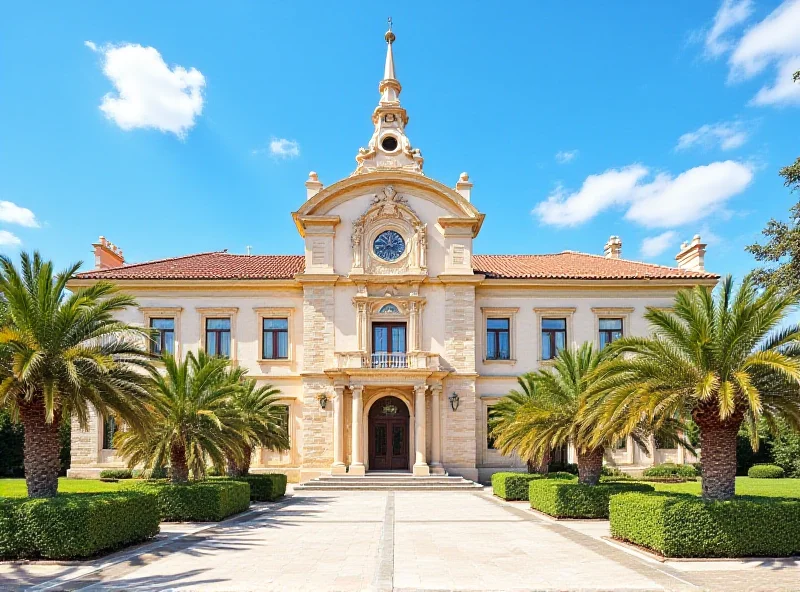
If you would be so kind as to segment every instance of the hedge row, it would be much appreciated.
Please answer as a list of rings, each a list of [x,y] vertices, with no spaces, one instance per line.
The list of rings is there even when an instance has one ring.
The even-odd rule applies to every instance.
[[[779,466],[770,464],[760,464],[754,465],[748,470],[748,477],[752,478],[767,479],[779,479],[785,477],[785,472],[783,468]]]
[[[225,480],[248,483],[250,487],[250,501],[274,501],[285,495],[287,483],[287,475],[278,473],[269,473],[267,474],[254,474],[237,477],[222,477],[214,478],[215,481],[221,481]]]
[[[578,477],[570,473],[564,472],[555,472],[544,475],[536,473],[504,472],[499,472],[492,475],[492,481],[493,493],[497,496],[509,501],[517,500],[524,501],[528,501],[528,493],[529,483],[534,480],[542,479],[559,480],[574,480]]]
[[[555,517],[564,518],[609,518],[609,501],[614,494],[633,491],[654,491],[651,485],[640,483],[603,483],[593,486],[582,484],[575,481],[549,480],[530,481],[529,488],[529,500],[532,508]]]
[[[646,477],[673,477],[694,478],[698,477],[699,473],[697,469],[691,464],[683,464],[679,465],[674,463],[665,463],[653,466],[644,470],[643,475]]]
[[[105,469],[100,472],[100,479],[129,479],[133,478],[133,471],[130,469]]]
[[[163,521],[218,521],[247,509],[250,502],[250,487],[248,483],[222,480],[214,480],[181,484],[153,481],[134,483],[126,482],[125,489],[150,492],[156,494],[157,508]]]
[[[90,494],[63,494],[49,499],[0,499],[0,558],[7,559],[35,558],[58,559],[73,559],[89,557],[151,538],[159,532],[159,514],[154,494],[142,492],[126,491],[121,492]]]
[[[800,500],[762,497],[739,497],[725,502],[707,502],[696,496],[661,493],[626,493],[610,498],[610,523],[612,536],[656,551],[667,557],[713,557],[790,556],[800,554]]]

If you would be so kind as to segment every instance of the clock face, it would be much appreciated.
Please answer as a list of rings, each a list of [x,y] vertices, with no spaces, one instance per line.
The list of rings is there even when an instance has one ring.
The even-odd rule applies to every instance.
[[[388,262],[396,261],[402,255],[405,250],[405,242],[402,236],[397,232],[393,230],[387,230],[380,233],[375,239],[373,243],[373,252],[380,258]]]

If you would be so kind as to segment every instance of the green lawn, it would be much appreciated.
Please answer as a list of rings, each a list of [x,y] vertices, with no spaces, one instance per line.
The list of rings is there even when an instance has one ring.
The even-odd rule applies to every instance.
[[[59,478],[59,493],[77,493],[117,491],[120,483],[104,482],[98,480]],[[0,497],[25,497],[27,493],[24,479],[7,479],[0,479]]]
[[[774,497],[787,497],[800,498],[800,479],[754,479],[746,477],[736,477],[736,494]],[[701,491],[701,483],[697,482],[675,483],[652,483],[657,491],[666,491],[682,493],[689,493],[699,495]]]

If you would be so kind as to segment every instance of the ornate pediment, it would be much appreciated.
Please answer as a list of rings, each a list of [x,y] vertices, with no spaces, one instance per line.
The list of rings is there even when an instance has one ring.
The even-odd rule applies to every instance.
[[[351,241],[353,253],[352,274],[384,274],[389,275],[426,273],[427,267],[426,261],[427,241],[427,227],[410,206],[406,197],[398,193],[392,185],[386,185],[379,194],[374,195],[367,210],[353,222]]]

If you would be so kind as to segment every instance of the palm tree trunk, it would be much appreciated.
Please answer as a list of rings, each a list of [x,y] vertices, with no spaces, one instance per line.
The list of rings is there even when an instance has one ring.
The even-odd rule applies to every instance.
[[[186,450],[184,445],[180,443],[173,443],[170,449],[170,481],[174,483],[184,483],[188,482],[188,478],[189,472],[186,455]]]
[[[19,410],[24,429],[24,459],[25,475],[28,494],[29,498],[46,498],[53,497],[57,494],[58,486],[58,475],[60,471],[60,447],[59,428],[61,424],[61,412],[56,410],[52,423],[46,423],[44,403],[39,397],[31,401],[20,400],[19,405]]]
[[[580,483],[593,486],[598,484],[601,476],[604,456],[604,447],[600,446],[594,449],[583,451],[577,450],[577,460]]]
[[[227,475],[230,477],[238,477],[245,476],[249,473],[252,451],[252,447],[245,445],[242,450],[243,458],[245,460],[240,461],[232,455],[227,455]]]
[[[715,406],[710,408],[695,410],[694,419],[699,428],[700,436],[700,451],[702,467],[702,497],[707,500],[725,500],[733,498],[735,494],[735,481],[737,465],[737,437],[743,418],[741,413],[737,413],[724,421],[720,419],[718,410]]]
[[[241,476],[246,476],[249,472],[251,461],[252,449],[249,445],[245,445],[243,449],[243,461],[240,466],[241,468]]]
[[[543,457],[540,463],[537,464],[530,460],[527,461],[527,469],[528,473],[535,473],[544,475],[548,474],[549,470],[549,466],[551,459],[551,455],[549,449]]]

